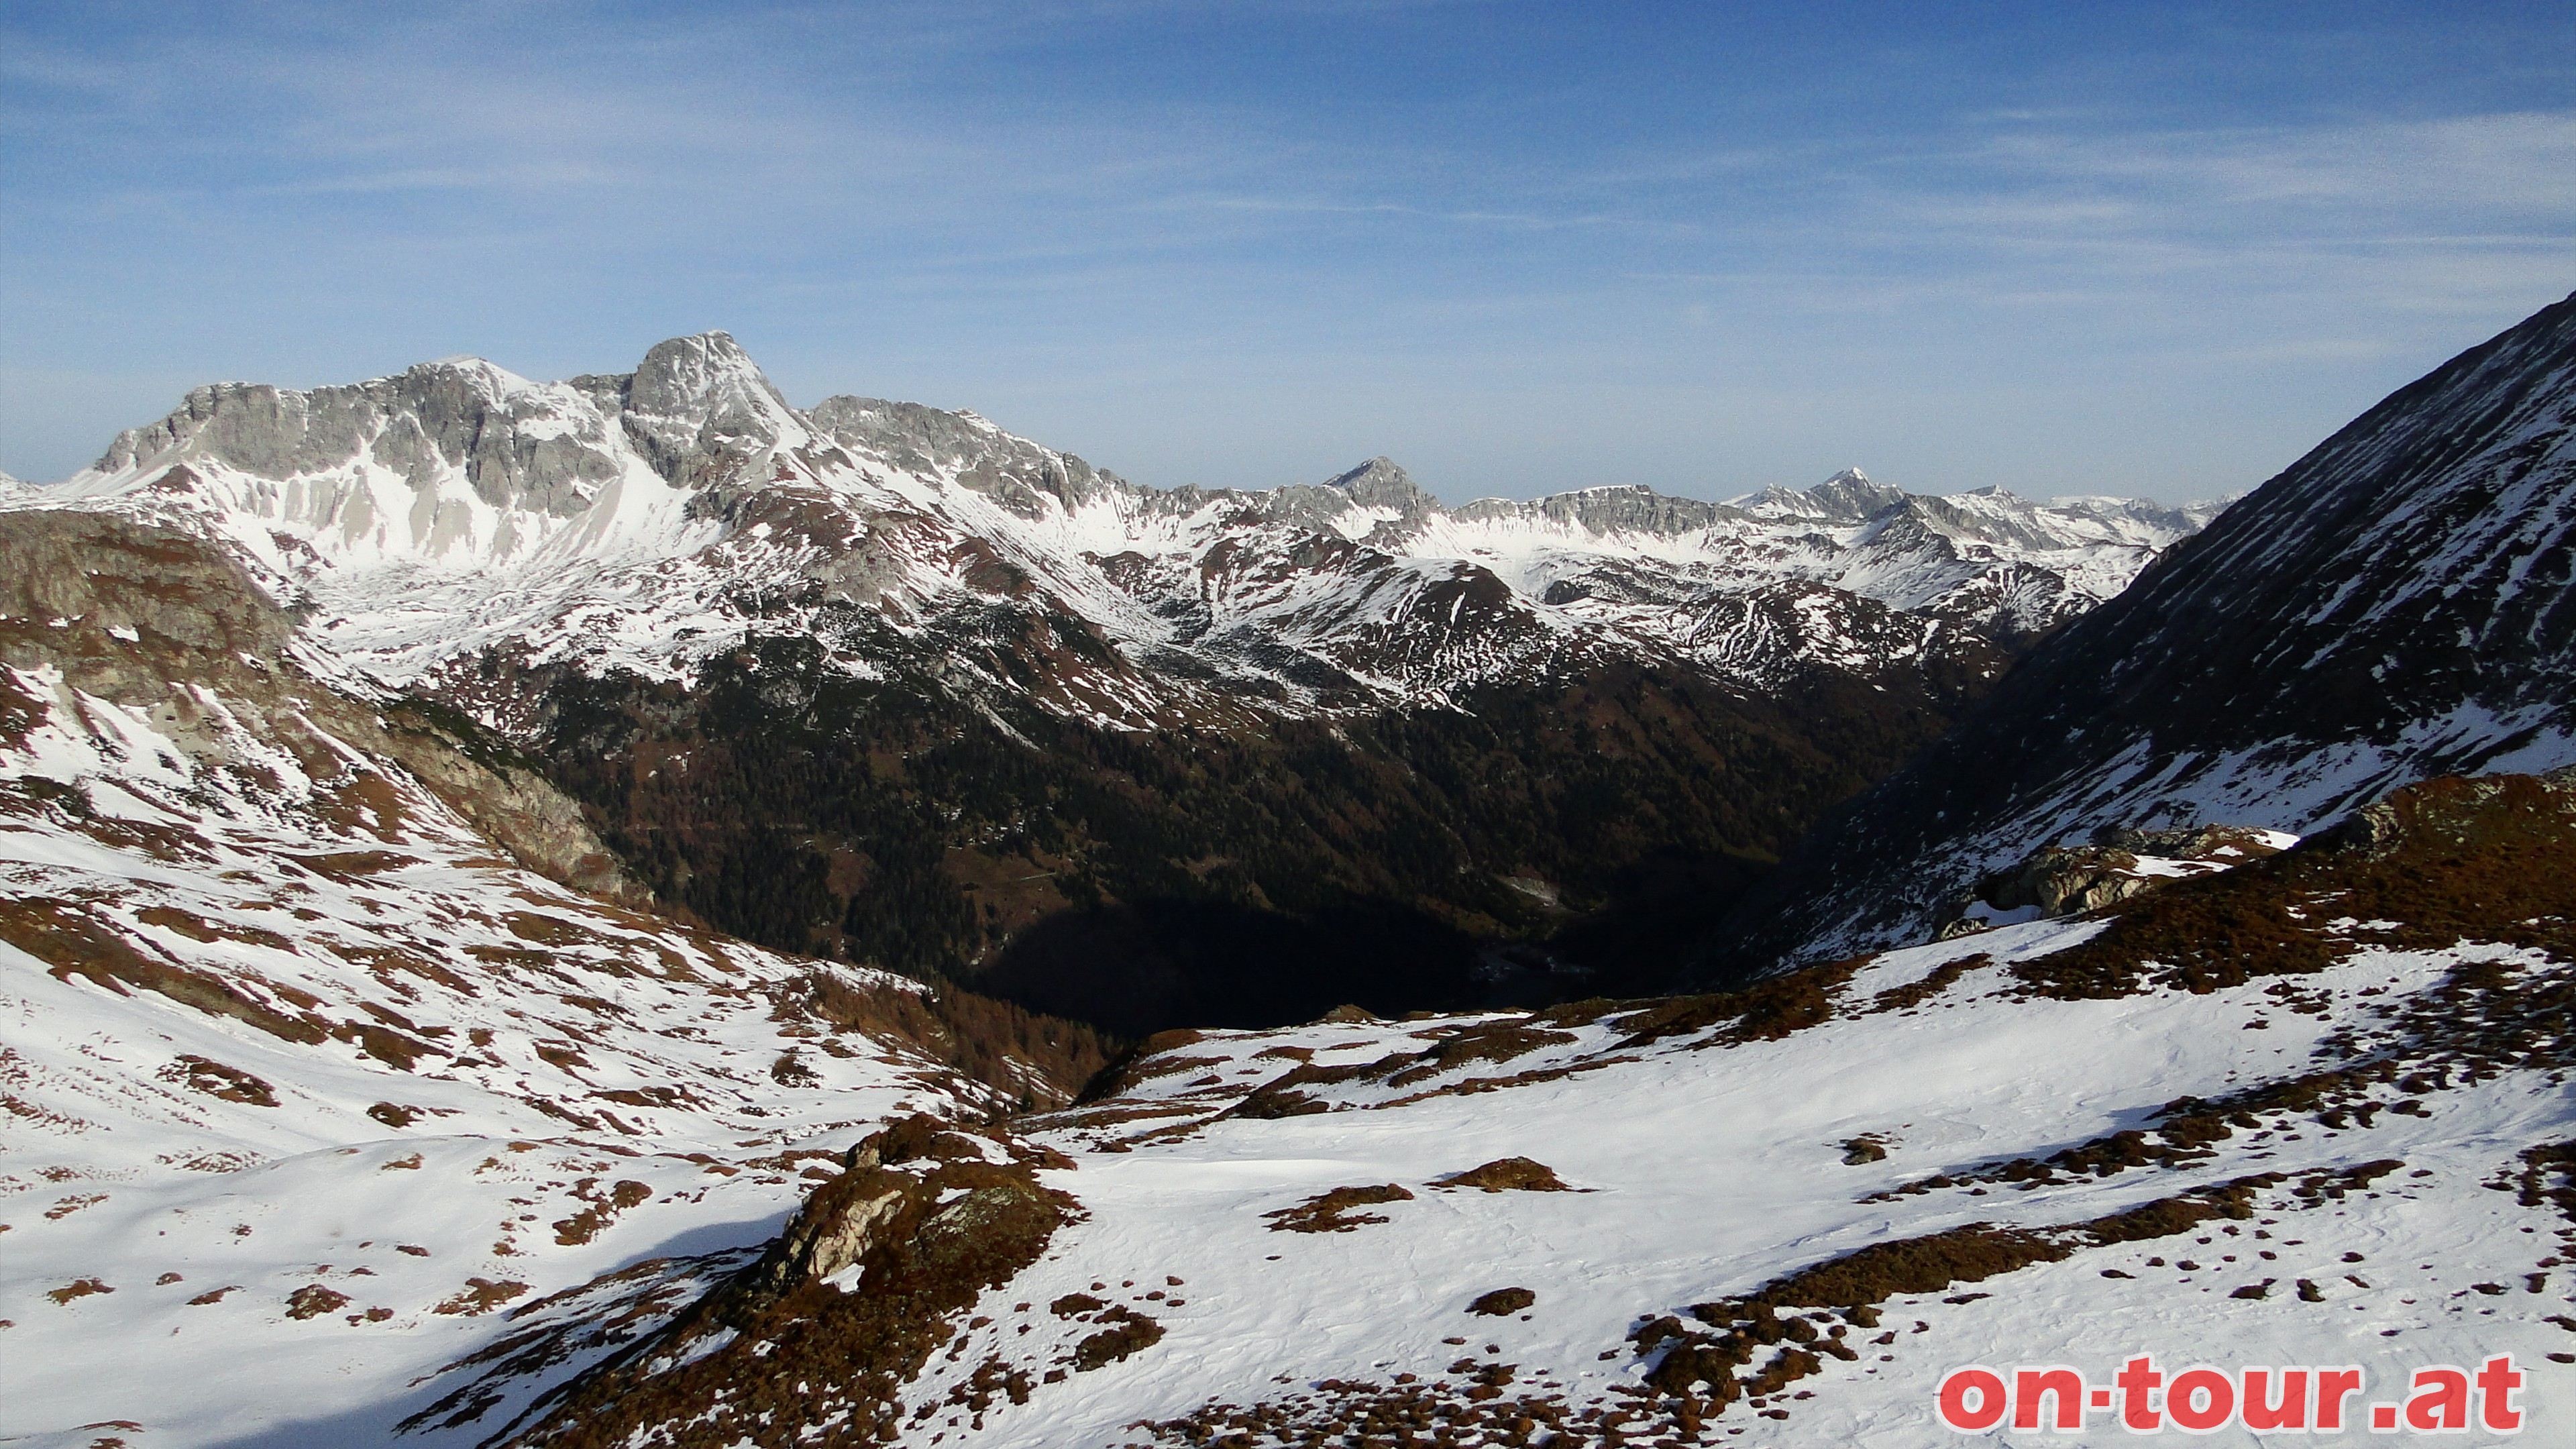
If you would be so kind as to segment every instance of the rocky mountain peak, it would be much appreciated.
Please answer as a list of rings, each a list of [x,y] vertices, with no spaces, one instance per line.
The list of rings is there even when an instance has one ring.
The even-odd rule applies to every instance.
[[[1356,504],[1365,507],[1389,507],[1408,514],[1429,511],[1438,507],[1437,500],[1417,486],[1402,468],[1384,456],[1379,456],[1327,481],[1326,486],[1342,491]]]
[[[1776,484],[1740,501],[1740,505],[1761,516],[1786,519],[1811,519],[1824,524],[1845,525],[1861,523],[1888,508],[1903,505],[1908,496],[1903,490],[1877,484],[1856,467],[1845,469],[1811,488],[1800,490]]]
[[[1845,469],[1805,492],[1807,500],[1837,518],[1855,521],[1865,519],[1887,508],[1904,503],[1908,496],[1903,490],[1875,483],[1856,467]]]
[[[633,375],[628,392],[629,410],[678,419],[707,420],[732,413],[793,411],[749,355],[728,332],[717,330],[664,340],[649,349]]]
[[[694,488],[737,479],[753,456],[804,441],[809,434],[800,416],[729,333],[712,331],[663,341],[651,348],[624,386],[624,427],[654,469],[675,486]]]

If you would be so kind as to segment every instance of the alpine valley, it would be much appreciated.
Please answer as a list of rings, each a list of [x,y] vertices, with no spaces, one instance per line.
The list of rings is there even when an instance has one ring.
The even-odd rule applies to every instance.
[[[1626,984],[1770,864],[1822,813],[1934,738],[2037,637],[2116,592],[2211,512],[2091,498],[2038,506],[1999,492],[1916,499],[1847,472],[1814,489],[1711,504],[1628,488],[1446,509],[1382,458],[1324,484],[1248,493],[1146,490],[964,414],[844,396],[794,410],[725,334],[663,342],[630,374],[539,386],[469,359],[309,394],[233,384],[203,388],[64,485],[9,494],[15,508],[88,511],[207,542],[301,622],[300,644],[521,754],[575,801],[633,882],[746,940],[977,988],[1130,1035],[1177,1025],[1280,1025],[1350,1000],[1382,1011],[1564,996],[1567,974]]]
[[[2402,1400],[2413,1368],[2514,1356],[2532,1443],[2576,1435],[2576,739],[2569,527],[2576,521],[2576,298],[2445,364],[2222,513],[2117,500],[1907,496],[1859,475],[1712,504],[1625,488],[1447,507],[1380,458],[1324,483],[1250,492],[1145,489],[964,414],[848,397],[792,408],[723,333],[661,343],[632,373],[537,385],[473,360],[315,392],[209,386],[65,483],[0,489],[0,1443],[71,1449],[287,1446],[1940,1445],[1943,1374],[1978,1364],[2353,1366],[2368,1404]]]

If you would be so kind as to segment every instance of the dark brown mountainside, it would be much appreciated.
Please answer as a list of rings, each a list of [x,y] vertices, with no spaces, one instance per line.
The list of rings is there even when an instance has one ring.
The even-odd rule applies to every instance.
[[[775,637],[710,666],[692,692],[614,679],[568,678],[551,689],[541,756],[639,878],[714,924],[763,944],[972,983],[980,991],[1133,1036],[1174,1025],[1272,1025],[1306,1019],[1345,1001],[1386,1012],[1650,990],[1711,906],[1745,890],[1812,819],[1934,737],[1984,680],[1964,662],[1945,679],[1870,686],[1824,670],[1777,698],[1758,698],[1668,669],[1624,667],[1537,688],[1480,690],[1451,710],[1395,710],[1336,722],[1283,720],[1267,731],[1109,731],[1029,708],[971,712],[907,682],[858,681],[827,668],[812,640]]]

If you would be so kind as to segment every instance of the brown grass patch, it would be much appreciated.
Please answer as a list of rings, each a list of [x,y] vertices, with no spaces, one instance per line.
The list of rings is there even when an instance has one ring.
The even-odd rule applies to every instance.
[[[1489,1193],[1508,1191],[1567,1191],[1567,1187],[1548,1166],[1526,1157],[1510,1157],[1495,1160],[1437,1180],[1435,1185],[1451,1187],[1473,1187]]]
[[[1221,1116],[1268,1120],[1322,1113],[1331,1110],[1330,1104],[1306,1095],[1300,1088],[1344,1083],[1386,1076],[1417,1060],[1415,1053],[1398,1053],[1372,1061],[1324,1067],[1305,1062],[1261,1085]]]
[[[1273,1231],[1289,1231],[1305,1233],[1353,1231],[1360,1226],[1388,1222],[1385,1216],[1351,1212],[1357,1207],[1413,1199],[1413,1193],[1396,1184],[1376,1186],[1337,1187],[1291,1207],[1263,1213]]]
[[[536,944],[553,948],[602,947],[610,944],[606,938],[554,915],[543,915],[526,911],[512,911],[503,916],[503,922],[513,935]]]
[[[1506,1021],[1484,1024],[1444,1038],[1426,1054],[1426,1059],[1387,1078],[1389,1087],[1401,1087],[1479,1061],[1502,1062],[1549,1047],[1579,1040],[1574,1034],[1534,1027],[1525,1022]]]
[[[1622,1050],[1723,1025],[1704,1045],[1720,1047],[1780,1038],[1831,1019],[1838,998],[1856,970],[1870,958],[1855,958],[1760,981],[1740,991],[1671,998],[1614,1020],[1611,1025],[1628,1034],[1617,1044]]]
[[[347,1304],[350,1300],[348,1296],[317,1283],[303,1286],[289,1296],[286,1317],[297,1320],[307,1320],[333,1312]]]
[[[1985,953],[1979,953],[1939,965],[1918,981],[1882,991],[1874,998],[1869,1009],[1872,1013],[1915,1008],[1941,994],[1969,972],[1991,964],[1991,956]]]
[[[528,1284],[512,1281],[495,1281],[477,1276],[468,1279],[463,1289],[433,1307],[432,1313],[455,1316],[480,1316],[523,1295],[528,1291]]]
[[[216,977],[145,954],[74,904],[54,899],[34,898],[0,901],[0,938],[47,963],[49,974],[66,981],[78,975],[116,994],[127,995],[129,986],[151,991],[208,1014],[229,1017],[285,1040],[310,1045],[325,1040],[324,1030],[313,1023],[284,1015],[248,997]]]
[[[1081,1340],[1075,1347],[1072,1361],[1075,1372],[1093,1371],[1128,1357],[1160,1341],[1165,1331],[1157,1321],[1122,1305],[1109,1308],[1094,1321],[1106,1326]]]
[[[834,974],[817,973],[792,987],[789,1000],[811,1019],[832,1027],[908,1044],[973,1079],[1007,1095],[1022,1110],[1051,1108],[1107,1094],[1092,1089],[1121,1043],[1083,1024],[1039,1014],[949,985],[927,994],[894,988],[863,990]]]
[[[317,812],[331,822],[348,829],[369,831],[388,844],[400,843],[400,832],[407,824],[405,807],[399,790],[383,776],[368,771],[329,792],[317,802]]]
[[[223,1100],[266,1108],[275,1108],[280,1104],[270,1084],[250,1073],[200,1056],[183,1054],[156,1073],[162,1080],[182,1084],[192,1089]]]
[[[653,1189],[640,1181],[620,1180],[604,1195],[597,1192],[597,1178],[583,1178],[574,1185],[574,1195],[589,1204],[581,1212],[553,1224],[558,1245],[575,1246],[588,1243],[619,1214],[652,1199]]]
[[[144,924],[162,927],[203,943],[222,941],[250,944],[291,953],[297,948],[286,937],[265,929],[212,920],[172,906],[156,905],[136,913],[136,919]]]
[[[315,854],[291,854],[287,857],[307,870],[337,882],[346,883],[420,864],[417,858],[389,851],[366,850]]]
[[[2221,873],[2185,880],[2110,908],[2111,927],[2080,946],[2014,966],[2012,973],[2034,995],[2071,999],[2117,997],[2155,988],[2206,992],[2265,976],[2314,973],[2366,944],[2425,950],[2473,940],[2520,946],[2576,958],[2576,784],[2527,776],[2434,779],[2406,788],[2287,852]],[[2398,923],[2377,931],[2327,929],[2334,918]]]
[[[58,1288],[48,1290],[45,1295],[59,1305],[67,1305],[84,1297],[114,1293],[115,1289],[102,1281],[92,1277],[84,1277]]]
[[[1815,1322],[1831,1314],[1790,1314],[1789,1309],[1833,1309],[1853,1327],[1876,1327],[1879,1303],[1901,1294],[1927,1295],[2009,1273],[2037,1263],[2062,1261],[2082,1249],[2180,1234],[2213,1217],[2251,1218],[2254,1192],[2283,1182],[2280,1174],[2259,1174],[2075,1224],[2028,1229],[1978,1223],[1916,1238],[1874,1244],[1784,1276],[1742,1299],[1693,1304],[1690,1315],[1713,1332],[1693,1329],[1671,1314],[1644,1324],[1630,1335],[1640,1353],[1663,1352],[1648,1381],[1663,1393],[1688,1394],[1705,1385],[1720,1405],[1743,1395],[1770,1395],[1821,1369],[1820,1354],[1846,1360],[1858,1357],[1842,1340],[1842,1327],[1822,1335]],[[1782,1345],[1766,1366],[1748,1380],[1733,1373],[1771,1345]]]

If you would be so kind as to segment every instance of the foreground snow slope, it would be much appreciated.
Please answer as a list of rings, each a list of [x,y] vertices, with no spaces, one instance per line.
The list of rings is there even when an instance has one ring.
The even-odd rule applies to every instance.
[[[836,1366],[882,1363],[882,1303],[924,1301],[920,1264],[937,1227],[849,1213],[954,1167],[933,1153],[853,1174],[806,1209],[800,1233],[856,1232],[857,1256],[795,1291],[722,1294],[513,1434],[514,1443],[1355,1444],[1363,1442],[1941,1444],[1933,1386],[1953,1365],[2076,1362],[2102,1380],[2134,1352],[2182,1363],[2363,1365],[2376,1397],[2392,1396],[2413,1366],[2517,1355],[2540,1443],[2576,1424],[2570,1063],[2576,785],[2523,778],[2433,782],[2374,809],[2354,831],[2224,873],[2181,880],[2095,918],[2014,926],[1770,982],[1743,995],[1407,1022],[1331,1021],[1289,1031],[1171,1033],[1123,1068],[1107,1098],[1019,1125],[1025,1144],[1067,1155],[1030,1181],[1079,1201],[1026,1263],[955,1275],[920,1376],[901,1382]]]
[[[351,692],[224,559],[177,536],[73,514],[16,534],[0,641],[0,1106],[0,1436],[37,1445],[1147,1443],[1787,1443],[1939,1444],[1931,1388],[1951,1365],[2073,1361],[2099,1376],[2136,1351],[2177,1363],[2362,1364],[2382,1395],[2414,1365],[2518,1355],[2536,1427],[2569,1424],[2576,1143],[2564,1080],[2576,1031],[2576,784],[2524,777],[2430,781],[2291,851],[2171,882],[2093,917],[2010,926],[1702,998],[1158,1037],[1085,1104],[995,1127],[1004,1094],[962,1081],[904,1044],[904,986],[757,950],[651,916],[487,735]]]
[[[7,536],[0,582],[0,1442],[49,1443],[381,1442],[423,1375],[506,1334],[499,1312],[645,1260],[727,1254],[767,1239],[823,1162],[892,1115],[922,1106],[971,1117],[1008,1101],[861,1019],[900,1022],[912,984],[781,956],[637,910],[572,811],[474,734],[353,693],[228,562],[181,538],[95,518],[60,518]],[[685,1294],[692,1265],[640,1278],[635,1290]]]

